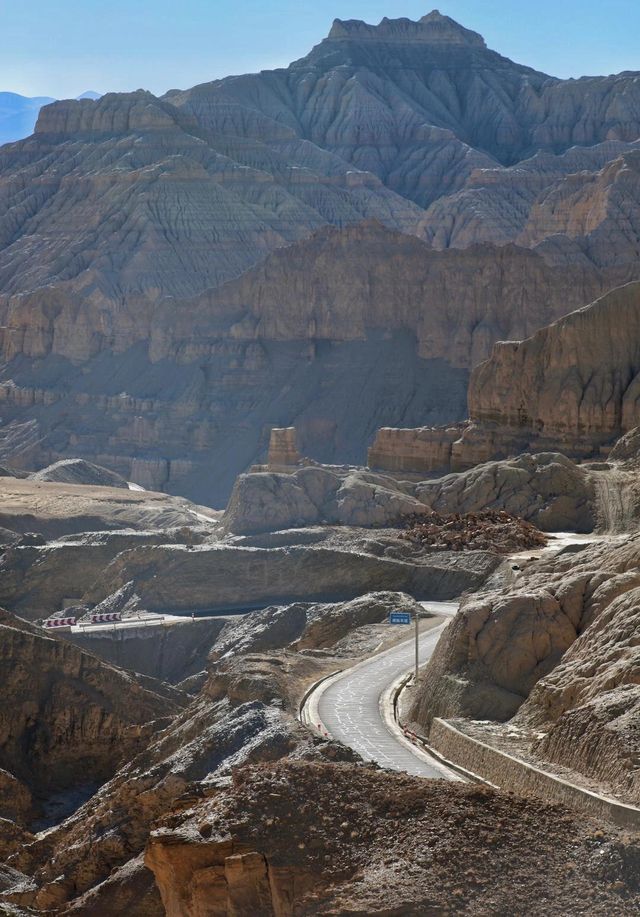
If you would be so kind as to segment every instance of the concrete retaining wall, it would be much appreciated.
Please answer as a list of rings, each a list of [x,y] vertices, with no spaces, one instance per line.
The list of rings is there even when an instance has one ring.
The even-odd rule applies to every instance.
[[[589,815],[603,819],[624,827],[640,830],[640,809],[594,793],[552,775],[462,732],[449,722],[436,717],[433,721],[429,737],[429,744],[446,759],[457,765],[502,788],[523,795],[539,797],[549,802],[559,802]]]
[[[185,616],[185,621],[149,626],[109,628],[72,633],[68,631],[62,635],[64,639],[119,667],[176,684],[206,668],[208,653],[228,619],[224,617],[208,619],[197,618],[193,621]]]

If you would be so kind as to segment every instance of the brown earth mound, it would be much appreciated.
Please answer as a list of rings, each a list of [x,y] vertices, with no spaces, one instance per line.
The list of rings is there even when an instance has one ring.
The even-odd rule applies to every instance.
[[[411,517],[407,530],[399,534],[402,539],[452,551],[475,550],[489,550],[504,554],[544,546],[547,541],[546,536],[532,524],[505,511],[486,510],[481,512],[461,514],[441,514],[437,512]]]
[[[383,915],[506,914],[516,911],[527,915],[632,914],[638,906],[639,854],[637,846],[557,807],[514,797],[477,786],[431,781],[356,765],[292,760],[236,770],[232,786],[170,818],[152,834],[144,861],[154,872],[168,917],[213,914]]]

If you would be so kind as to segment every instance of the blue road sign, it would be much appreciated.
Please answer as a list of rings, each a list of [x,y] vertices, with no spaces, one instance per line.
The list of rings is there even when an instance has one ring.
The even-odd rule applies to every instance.
[[[389,616],[389,623],[392,624],[407,625],[411,623],[411,614],[404,612],[391,612]]]

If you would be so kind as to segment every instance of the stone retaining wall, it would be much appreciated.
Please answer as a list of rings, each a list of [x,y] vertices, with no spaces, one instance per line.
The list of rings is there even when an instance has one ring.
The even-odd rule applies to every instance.
[[[504,789],[524,795],[541,797],[546,801],[559,802],[592,816],[608,820],[620,826],[640,830],[640,809],[594,793],[552,775],[460,731],[451,723],[439,718],[434,718],[429,737],[429,744],[447,760]]]

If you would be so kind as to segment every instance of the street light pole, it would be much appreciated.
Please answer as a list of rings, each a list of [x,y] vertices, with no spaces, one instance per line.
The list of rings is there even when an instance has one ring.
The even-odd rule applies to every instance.
[[[418,612],[414,613],[415,631],[415,669],[414,684],[417,685],[418,681],[419,657],[419,617]]]

